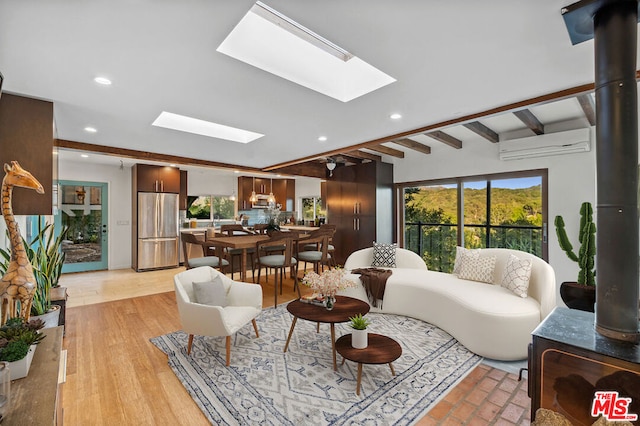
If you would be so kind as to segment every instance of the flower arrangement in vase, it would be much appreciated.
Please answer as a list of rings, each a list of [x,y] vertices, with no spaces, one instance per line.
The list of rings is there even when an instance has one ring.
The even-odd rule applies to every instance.
[[[321,294],[324,300],[324,304],[329,311],[334,307],[336,293],[340,290],[355,286],[356,282],[345,277],[346,273],[343,269],[335,268],[325,271],[320,275],[314,272],[310,272],[306,273],[302,281],[302,283],[308,286],[317,293]]]

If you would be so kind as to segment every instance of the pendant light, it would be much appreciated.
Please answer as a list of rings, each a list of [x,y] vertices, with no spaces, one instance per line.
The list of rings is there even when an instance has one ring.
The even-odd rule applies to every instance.
[[[257,202],[257,198],[255,190],[255,177],[252,178],[253,184],[253,189],[251,195],[249,199],[250,202],[253,203]]]
[[[270,179],[270,186],[271,188],[270,193],[268,197],[267,202],[270,204],[275,204],[276,200],[272,190],[272,179]]]

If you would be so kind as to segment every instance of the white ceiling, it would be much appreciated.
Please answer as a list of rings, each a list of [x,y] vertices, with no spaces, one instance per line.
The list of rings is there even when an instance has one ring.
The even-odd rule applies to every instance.
[[[542,0],[445,1],[331,0],[268,0],[264,2],[397,79],[394,83],[345,104],[216,52],[218,46],[254,3],[250,0],[122,1],[0,0],[0,70],[5,76],[4,91],[53,101],[57,138],[74,141],[167,154],[259,168],[322,153],[575,86],[593,82],[593,40],[572,47],[559,10],[572,1]],[[154,127],[150,125],[162,110],[263,133],[267,135],[247,145]],[[479,120],[500,134],[523,127],[515,117],[508,115]],[[98,86],[92,78],[103,75],[114,81],[110,87]],[[581,112],[575,98],[557,107]],[[546,111],[532,109],[541,121],[555,121]],[[404,116],[396,122],[388,118],[395,111]],[[84,132],[86,125],[99,129],[94,135]],[[317,142],[320,134],[329,137],[326,142]],[[450,133],[470,132],[462,127]]]

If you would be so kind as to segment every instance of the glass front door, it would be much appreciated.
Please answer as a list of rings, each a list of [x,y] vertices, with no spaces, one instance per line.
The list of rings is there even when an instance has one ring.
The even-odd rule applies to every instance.
[[[60,230],[64,227],[68,227],[67,237],[63,243],[62,249],[66,256],[62,273],[108,269],[107,214],[107,183],[82,182],[78,181],[59,181],[59,208],[55,215],[56,229]]]

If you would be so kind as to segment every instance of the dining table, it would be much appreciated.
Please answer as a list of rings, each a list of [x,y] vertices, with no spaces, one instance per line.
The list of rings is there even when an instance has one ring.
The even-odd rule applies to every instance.
[[[247,260],[247,250],[256,247],[256,243],[270,238],[268,235],[256,234],[250,235],[222,236],[209,237],[205,241],[206,244],[216,247],[223,247],[233,249],[242,249],[241,262],[241,267],[240,271],[241,275],[241,281],[246,282]]]

